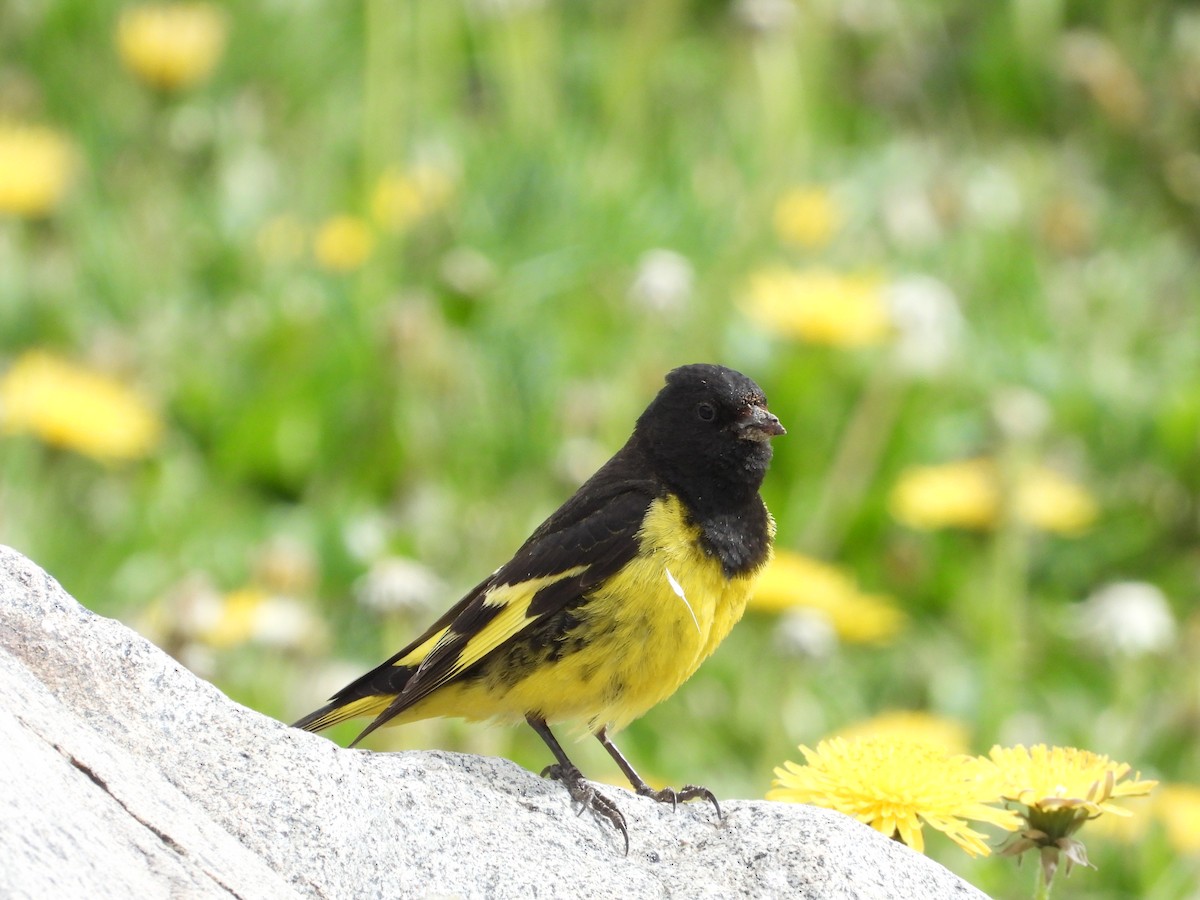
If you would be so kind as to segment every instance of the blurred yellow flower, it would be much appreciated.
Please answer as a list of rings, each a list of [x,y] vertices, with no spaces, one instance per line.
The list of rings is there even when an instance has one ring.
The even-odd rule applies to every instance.
[[[1200,855],[1200,786],[1188,784],[1170,784],[1160,787],[1158,794],[1156,808],[1157,813],[1164,826],[1168,842],[1177,853],[1189,855]]]
[[[254,588],[244,588],[227,593],[212,611],[212,618],[199,632],[197,637],[205,643],[216,648],[227,648],[248,642],[255,628],[254,622],[258,608],[268,597],[267,592]]]
[[[156,4],[133,7],[122,12],[118,22],[116,40],[121,61],[130,72],[151,86],[167,91],[183,90],[201,83],[211,75],[224,49],[227,29],[227,20],[222,10],[210,2]]]
[[[828,618],[841,640],[852,643],[886,643],[902,628],[906,620],[904,613],[893,606],[887,596],[861,593],[853,578],[838,568],[805,556],[785,551],[778,551],[757,582],[749,604],[751,609],[767,612],[778,612],[799,607],[816,610]]]
[[[1096,817],[1089,826],[1089,833],[1110,841],[1131,845],[1137,844],[1144,839],[1153,820],[1156,806],[1155,798],[1144,796],[1128,798],[1125,802],[1127,810],[1130,814],[1126,816],[1114,815]]]
[[[822,268],[796,270],[777,267],[760,271],[751,277],[742,304],[745,314],[759,326],[772,333],[813,343],[842,347],[856,347],[880,344],[889,338],[893,329],[885,298],[882,279],[873,275],[845,274]]]
[[[1077,534],[1087,530],[1096,519],[1098,512],[1095,500],[1080,486],[1048,468],[1038,467],[1027,473],[1018,486],[1017,506],[1018,512],[1025,521],[1043,530],[1066,534]]]
[[[963,723],[924,711],[892,710],[837,730],[833,736],[849,741],[874,737],[930,744],[950,754],[967,753],[969,742],[968,729]]]
[[[988,529],[998,524],[1002,510],[1000,473],[994,461],[985,457],[937,465],[911,468],[903,472],[892,490],[889,503],[893,516],[911,527],[924,530],[945,528]],[[1098,512],[1094,499],[1080,486],[1046,467],[1033,467],[1021,473],[1016,488],[1015,511],[1024,522],[1041,530],[1068,535],[1079,534],[1093,524]]]
[[[30,218],[43,217],[54,211],[64,198],[73,176],[76,156],[73,147],[64,135],[52,129],[0,122],[0,213]]]
[[[890,505],[893,516],[914,528],[933,529],[948,527],[986,528],[995,524],[999,511],[998,487],[995,482],[994,467],[990,460],[977,459],[938,465],[911,468],[902,473],[890,496]]]
[[[446,170],[432,165],[416,165],[406,171],[396,167],[389,167],[376,183],[371,195],[371,216],[378,226],[392,232],[403,232],[418,221],[444,208],[453,195],[455,187],[454,180]]]
[[[100,460],[132,459],[146,456],[154,450],[161,438],[162,424],[144,401],[124,385],[102,374],[82,368],[43,351],[30,351],[18,358],[0,380],[0,430],[9,434],[31,434],[52,445],[68,448]]]
[[[311,649],[323,643],[326,637],[325,626],[307,605],[290,596],[273,594],[258,587],[245,587],[226,594],[211,619],[196,636],[202,642],[215,649],[225,649],[248,643],[256,643],[286,650],[297,649]]]
[[[374,249],[375,237],[368,223],[360,218],[348,215],[337,215],[324,222],[318,229],[313,242],[314,258],[323,268],[336,272],[349,272],[359,268],[367,261]]]
[[[843,222],[843,211],[828,189],[820,187],[806,186],[793,188],[784,193],[775,206],[774,215],[774,227],[779,238],[786,243],[808,249],[822,247],[828,243]]]
[[[1021,745],[1011,748],[993,747],[988,756],[995,765],[996,790],[1004,800],[1022,807],[1018,811],[1023,821],[1023,828],[1002,851],[1003,855],[1018,856],[1029,850],[1038,850],[1046,885],[1052,881],[1061,856],[1066,857],[1068,873],[1072,864],[1089,865],[1085,846],[1072,836],[1087,822],[1104,813],[1129,817],[1131,811],[1111,801],[1122,798],[1146,795],[1156,786],[1157,781],[1141,780],[1139,772],[1126,782],[1131,767],[1090,751],[1039,744],[1028,749]]]
[[[837,737],[821,741],[815,750],[800,746],[808,764],[804,766],[788,761],[775,770],[774,788],[767,793],[767,799],[813,804],[845,813],[891,837],[897,837],[917,852],[924,852],[923,825],[942,831],[971,856],[990,854],[984,836],[967,825],[967,819],[987,823],[1012,831],[1020,824],[1014,813],[987,805],[997,799],[987,778],[980,778],[980,761],[966,756],[952,755],[925,742],[877,737],[848,741]]]

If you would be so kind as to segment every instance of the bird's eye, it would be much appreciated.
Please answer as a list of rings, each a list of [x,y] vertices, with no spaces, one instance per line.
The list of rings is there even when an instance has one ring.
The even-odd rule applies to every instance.
[[[697,408],[697,416],[703,421],[711,421],[715,418],[716,412],[714,406],[706,402],[701,402]]]

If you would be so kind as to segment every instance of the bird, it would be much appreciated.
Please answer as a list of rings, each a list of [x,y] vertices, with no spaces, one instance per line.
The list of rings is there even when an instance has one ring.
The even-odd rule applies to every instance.
[[[704,786],[652,789],[613,743],[610,736],[674,693],[718,646],[742,616],[756,578],[771,558],[776,525],[759,492],[772,457],[772,438],[787,433],[757,384],[746,375],[724,366],[700,363],[674,368],[637,422],[627,442],[530,535],[509,561],[491,573],[401,651],[338,691],[326,705],[293,724],[313,733],[353,718],[374,717],[350,746],[382,726],[440,717],[529,724],[556,759],[541,774],[564,784],[573,802],[610,822],[630,845],[626,820],[615,803],[587,782],[550,729],[551,723],[582,722],[607,751],[638,794],[667,804],[703,798],[721,815],[718,799]]]

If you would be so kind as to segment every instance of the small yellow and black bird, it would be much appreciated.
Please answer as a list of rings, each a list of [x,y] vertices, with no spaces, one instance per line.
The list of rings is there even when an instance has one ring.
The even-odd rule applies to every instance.
[[[649,788],[608,737],[675,692],[722,641],[742,615],[754,580],[771,556],[775,524],[758,492],[772,456],[771,438],[786,433],[758,386],[744,374],[718,365],[693,364],[671,370],[662,389],[640,418],[628,442],[529,537],[512,559],[481,582],[415,640],[384,663],[339,691],[329,704],[298,721],[295,726],[314,732],[355,717],[375,716],[354,743],[381,726],[443,716],[529,723],[558,761],[543,773],[564,783],[574,801],[606,817],[629,840],[624,818],[613,802],[590,786],[551,733],[549,723],[575,719],[586,723],[640,795],[666,802],[704,798],[720,809],[711,791],[691,784],[679,790]]]

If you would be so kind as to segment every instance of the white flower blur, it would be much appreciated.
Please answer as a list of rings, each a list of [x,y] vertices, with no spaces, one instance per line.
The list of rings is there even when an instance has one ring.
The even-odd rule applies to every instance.
[[[1166,596],[1158,587],[1144,582],[1124,581],[1107,584],[1098,589],[1075,610],[1078,634],[1103,653],[1117,656],[1134,657],[1162,652],[1170,648],[1176,638],[1176,623]]]
[[[1052,417],[1052,412],[1045,398],[1031,390],[1019,387],[1006,387],[996,391],[991,398],[991,410],[993,418],[1002,432],[1011,438],[1021,441],[1031,441],[1044,433],[1050,424]]]
[[[914,375],[927,376],[935,374],[946,368],[958,351],[962,341],[964,326],[958,303],[953,291],[938,279],[923,275],[901,277],[886,286],[886,299],[896,335],[893,351],[898,367]]]
[[[688,258],[670,249],[652,249],[642,255],[629,292],[630,301],[640,308],[659,313],[676,313],[686,308],[692,296],[695,278],[694,268]]]
[[[358,561],[365,563],[382,556],[386,548],[391,526],[386,517],[382,513],[370,512],[358,516],[348,521],[342,530],[342,540],[348,552]]]
[[[498,277],[496,267],[488,257],[481,252],[471,247],[461,246],[450,250],[440,259],[439,270],[444,281],[456,292],[471,297],[482,295],[495,285]]]
[[[398,557],[386,557],[374,563],[368,571],[356,581],[353,587],[354,596],[358,604],[377,613],[420,612],[429,608],[440,598],[444,597],[446,589],[442,581],[427,567],[414,560]]]
[[[308,605],[294,597],[269,593],[263,597],[254,612],[248,637],[251,642],[281,650],[299,650],[310,649],[323,643],[326,639],[325,624]]]
[[[1013,174],[1001,165],[984,163],[971,168],[966,174],[963,195],[965,213],[971,223],[988,230],[999,231],[1015,226],[1023,215],[1025,206],[1019,185]]]
[[[783,31],[791,27],[796,19],[798,11],[792,0],[736,0],[732,10],[735,20],[741,25],[755,32],[770,33]]]
[[[775,633],[775,645],[783,655],[805,658],[817,661],[829,658],[836,651],[839,641],[832,621],[828,613],[817,609],[798,607],[789,610],[780,616]]]
[[[889,235],[896,243],[908,248],[928,247],[942,239],[943,229],[927,189],[920,185],[901,185],[885,193],[881,209],[884,225]]]

